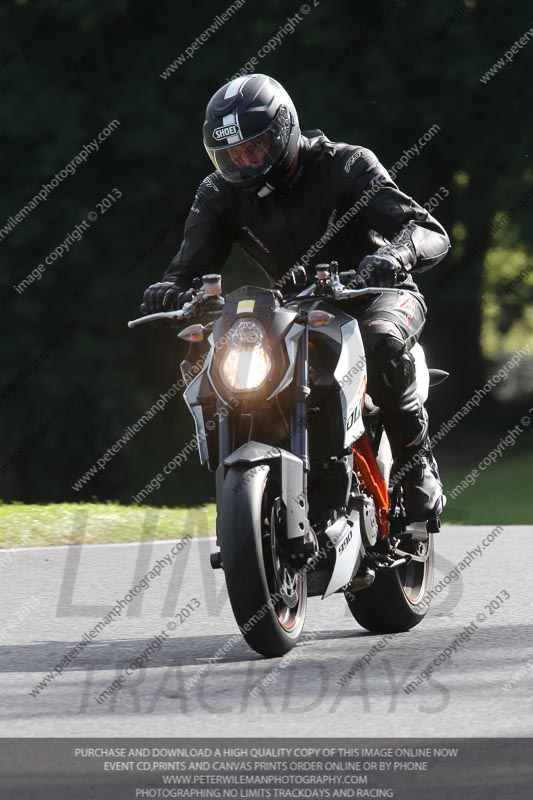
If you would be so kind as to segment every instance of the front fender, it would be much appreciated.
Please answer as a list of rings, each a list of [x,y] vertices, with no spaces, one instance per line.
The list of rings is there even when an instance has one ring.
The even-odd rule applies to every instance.
[[[286,508],[287,518],[287,537],[291,539],[303,536],[307,526],[307,500],[304,488],[304,469],[302,460],[291,453],[282,448],[251,441],[244,444],[227,457],[217,470],[217,507],[222,497],[222,489],[227,477],[228,470],[238,466],[248,465],[254,467],[262,464],[267,465],[274,471],[281,487],[281,498]],[[238,502],[238,482],[234,487],[235,501]]]

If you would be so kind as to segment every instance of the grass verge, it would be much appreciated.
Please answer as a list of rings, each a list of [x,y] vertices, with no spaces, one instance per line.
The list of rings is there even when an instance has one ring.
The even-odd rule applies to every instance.
[[[112,503],[104,504],[65,503],[42,505],[15,504],[0,504],[0,548],[31,546],[133,542],[143,539],[175,539],[189,533],[195,536],[215,535],[215,506],[211,504],[194,508],[163,508],[127,506]],[[515,454],[504,453],[501,459],[484,471],[479,471],[479,477],[453,500],[449,498],[443,517],[444,524],[482,524],[491,525],[526,524],[533,525],[533,495],[531,489],[531,477],[533,473],[533,453],[523,452]],[[478,468],[478,463],[459,468],[443,470],[443,479],[448,493],[461,483],[472,470]]]
[[[188,533],[194,536],[215,535],[215,506],[211,504],[195,508],[174,508],[132,507],[111,503],[107,504],[67,503],[40,505],[13,504],[0,504],[0,548],[76,544],[116,543],[158,539],[172,539],[181,537]]]
[[[453,500],[449,497],[443,517],[443,523],[503,525],[510,524],[533,524],[533,495],[531,487],[531,477],[533,473],[533,453],[524,452],[516,455],[504,453],[501,459],[485,470],[479,470],[479,463],[471,464],[463,468],[443,471],[443,479],[446,491],[450,492],[462,482],[475,468],[480,473],[473,485],[469,485]]]

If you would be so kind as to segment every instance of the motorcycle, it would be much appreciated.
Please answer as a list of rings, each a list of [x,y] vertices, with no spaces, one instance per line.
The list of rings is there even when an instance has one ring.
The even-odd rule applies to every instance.
[[[233,614],[249,647],[266,657],[281,657],[296,645],[303,630],[308,598],[343,593],[354,619],[371,632],[402,632],[420,623],[429,608],[427,595],[432,586],[434,549],[433,536],[440,528],[439,518],[407,525],[400,481],[391,477],[392,455],[380,411],[366,391],[366,359],[357,320],[342,307],[368,294],[398,290],[372,287],[352,288],[359,281],[354,271],[339,273],[337,263],[317,266],[315,282],[284,296],[277,290],[246,285],[223,298],[220,274],[196,279],[190,297],[181,310],[151,314],[127,323],[131,326],[160,321],[179,329],[178,337],[191,345],[181,367],[186,386],[183,397],[194,419],[200,462],[216,473],[216,552],[211,554],[211,567],[223,570]],[[428,370],[421,345],[414,346],[419,401],[426,402],[429,387],[448,377],[444,371]]]

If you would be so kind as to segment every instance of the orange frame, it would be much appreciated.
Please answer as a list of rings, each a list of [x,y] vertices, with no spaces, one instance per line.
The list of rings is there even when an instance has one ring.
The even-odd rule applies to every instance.
[[[375,503],[379,528],[382,540],[388,536],[388,520],[389,502],[388,487],[380,471],[373,450],[367,437],[364,433],[353,446],[354,469],[358,474],[361,484],[372,496]]]

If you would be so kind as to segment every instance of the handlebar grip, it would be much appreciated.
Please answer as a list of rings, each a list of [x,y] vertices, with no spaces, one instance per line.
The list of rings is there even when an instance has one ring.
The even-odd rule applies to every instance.
[[[356,270],[348,270],[350,271],[339,272],[339,278],[340,282],[345,286],[351,285],[352,288],[365,287],[366,283],[363,278],[359,275]]]

